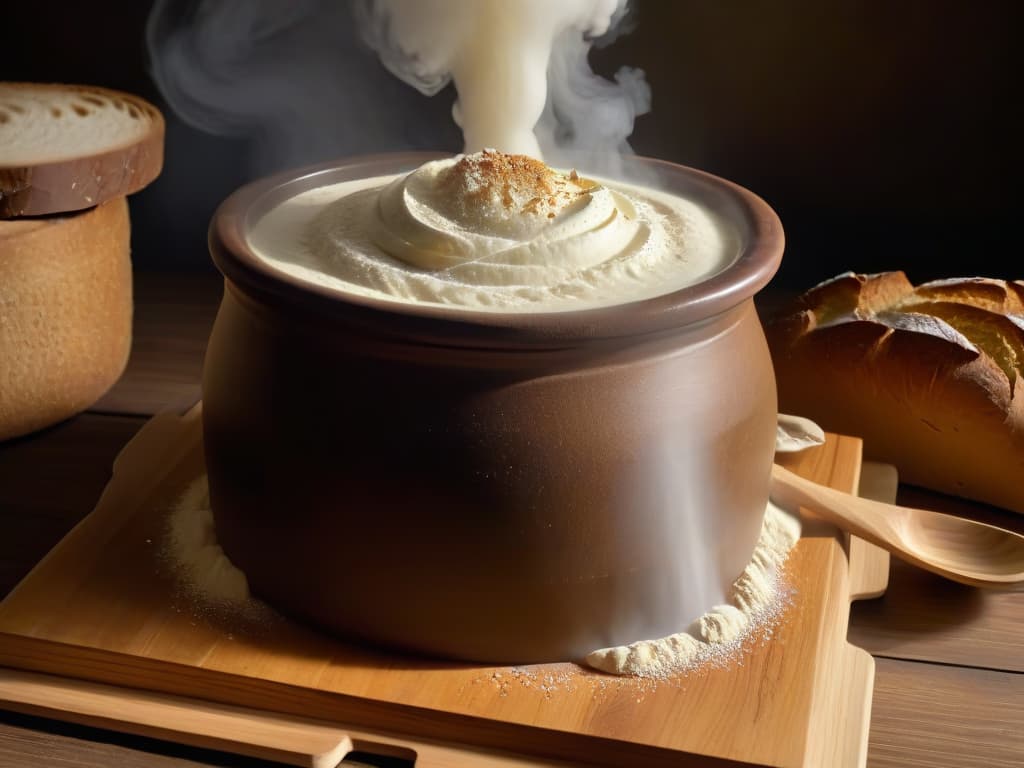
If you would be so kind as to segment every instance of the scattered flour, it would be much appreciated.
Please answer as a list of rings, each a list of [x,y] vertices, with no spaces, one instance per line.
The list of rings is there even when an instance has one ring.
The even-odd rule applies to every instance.
[[[206,612],[213,611],[249,619],[265,618],[274,614],[268,606],[251,595],[245,574],[230,561],[218,543],[210,504],[207,478],[205,474],[192,482],[171,509],[166,524],[163,557],[175,575],[180,589],[197,610]]]
[[[756,628],[768,624],[780,608],[779,587],[782,567],[800,535],[799,519],[769,502],[760,536],[751,561],[730,589],[729,604],[717,606],[699,618],[685,631],[661,639],[640,641],[627,645],[597,650],[586,656],[586,663],[596,669],[613,674],[661,678],[735,651],[743,640]]]
[[[737,652],[742,642],[758,628],[766,627],[784,604],[779,593],[782,567],[800,535],[800,519],[769,502],[760,536],[750,563],[731,587],[728,604],[717,606],[694,621],[687,630],[657,640],[645,640],[622,646],[595,650],[584,659],[588,666],[610,674],[663,679],[710,660],[721,660]],[[206,475],[196,478],[174,505],[167,518],[162,555],[172,570],[181,591],[198,612],[263,623],[277,616],[269,606],[251,595],[245,574],[232,564],[217,542]],[[532,688],[537,675],[528,668],[513,668],[506,677],[495,671],[493,681],[505,693],[511,681]],[[535,687],[547,695],[566,685],[564,669],[557,675],[545,673]]]

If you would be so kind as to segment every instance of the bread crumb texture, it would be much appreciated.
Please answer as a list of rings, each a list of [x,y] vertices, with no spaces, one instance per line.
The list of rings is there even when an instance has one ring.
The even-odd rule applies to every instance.
[[[129,94],[96,87],[70,85],[0,82],[0,166],[37,165],[107,151],[135,143],[147,135],[157,123],[162,126],[162,117],[156,108],[141,98]]]

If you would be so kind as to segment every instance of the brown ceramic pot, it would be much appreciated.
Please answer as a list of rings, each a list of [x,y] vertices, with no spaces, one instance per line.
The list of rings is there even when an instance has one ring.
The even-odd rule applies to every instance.
[[[229,557],[246,573],[253,591],[281,610],[344,636],[432,655],[488,662],[513,663],[575,659],[595,648],[674,633],[718,601],[748,562],[757,539],[767,498],[776,419],[773,370],[751,297],[773,276],[784,243],[778,218],[763,201],[733,184],[697,171],[654,161],[632,160],[671,191],[702,201],[738,231],[742,249],[732,266],[700,284],[664,296],[605,309],[545,314],[503,314],[391,303],[310,285],[276,271],[255,258],[245,240],[251,223],[279,201],[316,186],[411,169],[433,156],[417,154],[368,158],[272,178],[241,189],[224,203],[212,221],[210,243],[214,260],[225,276],[226,289],[208,349],[204,380],[204,439],[217,536]]]

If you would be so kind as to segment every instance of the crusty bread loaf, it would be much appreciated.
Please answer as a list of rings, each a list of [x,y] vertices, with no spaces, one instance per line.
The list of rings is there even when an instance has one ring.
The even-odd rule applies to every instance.
[[[1024,513],[1024,283],[980,278],[944,280],[913,287],[901,271],[872,275],[844,274],[811,289],[766,327],[778,382],[780,410],[812,418],[826,429],[863,437],[866,457],[896,464],[903,481]]]
[[[67,85],[0,82],[0,218],[58,213],[86,209],[111,199],[131,194],[150,183],[162,169],[164,121],[157,109],[136,96],[97,87]]]
[[[40,219],[0,220],[0,440],[23,434],[67,418],[94,403],[117,379],[125,367],[131,342],[132,295],[127,201],[121,197],[82,213]]]

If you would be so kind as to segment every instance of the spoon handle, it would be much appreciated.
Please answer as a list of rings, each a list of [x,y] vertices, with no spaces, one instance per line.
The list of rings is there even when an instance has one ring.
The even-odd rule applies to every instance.
[[[914,553],[905,548],[901,528],[904,508],[855,496],[827,487],[806,479],[774,463],[772,473],[771,498],[791,510],[802,506],[813,512],[819,517],[835,524],[844,530],[902,557],[914,557]]]

